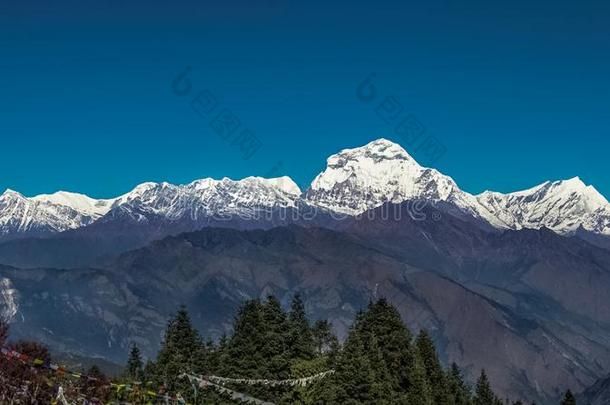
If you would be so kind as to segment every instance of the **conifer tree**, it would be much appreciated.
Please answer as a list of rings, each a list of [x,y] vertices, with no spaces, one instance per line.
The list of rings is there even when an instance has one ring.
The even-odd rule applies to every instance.
[[[135,343],[133,343],[130,351],[125,371],[125,375],[129,380],[134,381],[138,381],[142,378],[143,372],[143,365],[139,348]]]
[[[459,368],[456,363],[452,363],[446,374],[446,379],[449,392],[452,398],[451,403],[458,405],[467,405],[471,403],[471,396],[470,387],[464,382],[461,370]]]
[[[315,355],[320,356],[326,356],[326,362],[329,367],[334,367],[340,348],[339,341],[333,331],[331,323],[327,320],[317,320],[312,329],[313,341],[314,341]]]
[[[312,333],[314,342],[315,351],[317,355],[322,355],[328,352],[333,344],[333,341],[337,340],[336,336],[332,333],[332,327],[331,323],[327,320],[317,320],[314,325],[312,329]]]
[[[156,380],[171,389],[175,388],[178,382],[177,377],[183,373],[201,373],[201,358],[203,354],[201,339],[197,331],[193,328],[187,311],[185,307],[181,306],[174,317],[168,323],[161,349],[158,354],[155,368]]]
[[[290,374],[289,365],[291,361],[288,343],[288,336],[290,333],[290,327],[286,315],[281,306],[280,302],[273,296],[269,296],[262,308],[262,317],[263,323],[262,327],[263,333],[263,340],[262,353],[264,357],[266,365],[266,370],[264,378],[277,378],[282,379],[289,378]]]
[[[357,315],[355,322],[355,328],[363,342],[370,342],[373,336],[376,336],[378,344],[390,374],[390,381],[394,391],[408,394],[411,393],[423,405],[427,404],[431,400],[425,372],[411,343],[412,335],[403,322],[397,310],[383,298],[375,303],[370,303],[366,312]]]
[[[386,365],[383,355],[377,342],[377,338],[373,335],[373,339],[368,343],[368,356],[374,378],[374,382],[372,388],[372,395],[377,399],[377,403],[385,403],[389,404],[397,402],[400,394],[394,390],[391,384],[391,374]]]
[[[375,375],[363,344],[358,334],[353,330],[351,330],[346,341],[343,351],[338,361],[335,374],[325,382],[325,388],[321,394],[321,399],[333,404],[352,404],[375,403],[377,391],[375,388]]]
[[[217,345],[214,351],[210,354],[212,357],[211,361],[210,372],[218,375],[219,374],[221,375],[225,373],[227,366],[231,363],[229,355],[229,341],[226,334],[223,333],[219,340]]]
[[[292,359],[302,359],[309,360],[313,358],[315,346],[311,327],[305,313],[304,305],[300,295],[296,294],[293,298],[289,315],[289,331],[288,342]]]
[[[228,345],[228,339],[226,333],[223,333],[223,334],[219,340],[218,345],[218,350],[221,351],[226,349]]]
[[[424,366],[416,351],[411,344],[412,335],[402,321],[396,309],[384,300],[370,304],[366,312],[359,312],[349,334],[344,347],[337,360],[336,373],[331,381],[325,382],[326,393],[335,393],[337,402],[321,397],[329,403],[348,403],[353,400],[357,403],[399,403],[413,405],[432,405],[433,401]]]
[[[263,378],[266,372],[266,363],[262,350],[265,343],[265,336],[262,306],[259,300],[249,300],[239,310],[234,322],[233,334],[221,356],[224,361],[220,361],[220,367],[222,374],[238,377]]]
[[[426,372],[420,357],[416,354],[413,359],[408,374],[409,382],[409,386],[406,393],[403,397],[405,398],[405,402],[410,405],[432,405],[434,404],[432,391],[427,379]]]
[[[561,405],[576,405],[576,400],[573,394],[572,394],[571,390],[568,390],[565,394],[563,400],[562,399]]]
[[[151,380],[154,378],[155,374],[155,369],[156,365],[153,361],[149,359],[145,364],[143,368],[143,380],[147,383],[145,384],[150,384]]]
[[[449,394],[443,370],[437,355],[435,346],[427,331],[423,329],[419,334],[416,340],[416,347],[424,368],[429,386],[435,403],[440,404],[445,404],[449,403]]]
[[[474,405],[495,405],[500,402],[492,390],[490,383],[486,374],[483,369],[477,382],[475,392],[475,396],[473,401]]]

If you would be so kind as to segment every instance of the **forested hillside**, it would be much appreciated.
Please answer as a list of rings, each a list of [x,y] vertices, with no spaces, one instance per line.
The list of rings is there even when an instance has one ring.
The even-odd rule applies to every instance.
[[[223,336],[217,343],[203,338],[192,323],[185,307],[181,307],[168,323],[162,344],[155,359],[143,361],[137,344],[133,345],[123,373],[112,378],[104,375],[96,366],[85,372],[65,368],[53,363],[46,347],[33,342],[7,343],[8,329],[4,324],[0,332],[0,342],[3,346],[0,362],[0,400],[4,403],[58,403],[65,404],[88,403],[116,403],[235,404],[239,403],[326,404],[496,405],[525,403],[497,397],[483,369],[473,388],[465,381],[457,363],[444,368],[439,360],[434,343],[425,330],[416,336],[405,326],[397,310],[383,299],[369,305],[365,311],[359,312],[344,344],[340,345],[329,322],[320,319],[312,323],[306,317],[303,303],[298,295],[293,298],[290,309],[286,312],[275,297],[269,296],[265,301],[255,300],[247,301],[235,316],[232,336]],[[568,392],[562,404],[574,404],[572,394]]]

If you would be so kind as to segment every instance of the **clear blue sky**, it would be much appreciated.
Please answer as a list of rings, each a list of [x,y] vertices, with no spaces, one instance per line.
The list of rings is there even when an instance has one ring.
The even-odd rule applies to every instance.
[[[279,161],[284,162],[281,171],[305,186],[324,167],[327,155],[383,136],[401,143],[393,128],[376,114],[374,105],[365,104],[356,97],[357,85],[373,71],[380,97],[394,95],[448,151],[434,165],[471,193],[489,189],[508,191],[529,187],[545,180],[580,176],[610,198],[609,154],[610,138],[610,3],[606,1],[518,1],[504,2],[443,0],[419,1],[327,1],[265,0],[181,1],[112,1],[106,0],[0,2],[0,189],[13,188],[28,195],[65,189],[104,198],[117,195],[144,181],[188,182],[201,177],[264,175]],[[250,160],[242,159],[239,149],[220,137],[189,105],[190,96],[176,96],[170,82],[188,65],[194,93],[208,88],[218,100],[219,108],[229,108],[263,145]]]

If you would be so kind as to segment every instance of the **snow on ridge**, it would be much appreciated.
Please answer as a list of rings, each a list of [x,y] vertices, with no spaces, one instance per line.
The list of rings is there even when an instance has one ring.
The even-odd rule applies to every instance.
[[[220,180],[208,179],[201,179],[185,185],[176,185],[165,182],[160,183],[148,182],[140,184],[131,191],[116,198],[97,200],[82,194],[61,191],[51,194],[44,194],[28,198],[19,193],[9,189],[0,196],[0,236],[9,236],[17,234],[40,234],[61,232],[86,226],[104,217],[113,210],[132,213],[135,218],[141,218],[146,212],[176,220],[189,215],[193,219],[220,211],[224,213],[236,213],[256,207],[294,207],[301,194],[301,190],[291,178],[285,176],[271,179],[256,177],[249,177],[239,180],[233,180],[226,178]]]
[[[61,191],[51,194],[43,194],[32,197],[31,200],[43,203],[59,205],[69,207],[83,214],[99,217],[107,213],[115,199],[94,199],[85,195],[76,193]]]
[[[137,187],[133,191],[118,198],[113,205],[112,214],[119,213],[143,220],[149,215],[160,216],[173,221],[183,219],[195,220],[216,215],[247,214],[257,209],[267,209],[295,207],[301,195],[301,189],[288,176],[270,179],[259,177],[249,177],[239,180],[233,180],[226,177],[219,180],[210,178],[199,179],[185,185],[176,185],[169,183],[146,183]]]
[[[586,185],[578,176],[570,179],[552,182],[548,181],[538,186],[526,190],[504,194],[496,192],[487,191],[476,196],[479,203],[495,217],[500,219],[508,229],[520,229],[525,228],[538,229],[545,227],[561,234],[568,234],[573,233],[581,227],[592,232],[610,235],[610,204],[592,185]]]
[[[544,183],[529,189],[506,194],[490,191],[475,195],[462,191],[453,179],[434,169],[423,167],[399,144],[380,138],[360,147],[342,150],[328,157],[326,169],[318,174],[304,193],[290,177],[266,178],[250,176],[240,180],[203,178],[184,185],[150,182],[140,184],[129,192],[116,198],[96,200],[85,195],[61,191],[28,198],[12,190],[5,191],[0,197],[0,235],[29,232],[59,232],[88,225],[112,212],[125,212],[136,218],[143,218],[148,213],[165,217],[171,220],[183,218],[195,219],[215,213],[230,214],[244,212],[260,208],[296,207],[300,201],[342,214],[356,215],[390,202],[399,203],[412,199],[425,199],[435,202],[444,201],[455,205],[466,214],[484,220],[498,229],[549,228],[563,234],[575,232],[579,227],[598,233],[610,235],[610,203],[592,186],[584,184],[580,178]]]
[[[451,177],[446,176],[434,169],[422,167],[399,145],[385,139],[380,139],[358,148],[345,149],[327,159],[327,168],[315,178],[306,194],[308,202],[328,209],[346,214],[356,215],[382,205],[387,202],[398,203],[411,199],[427,199],[435,201],[449,201],[471,212],[470,204],[474,197],[460,189]]]
[[[506,194],[488,191],[475,196],[460,189],[452,178],[432,169],[422,167],[399,145],[385,139],[380,139],[358,148],[345,149],[327,159],[327,168],[316,177],[306,195],[308,202],[345,214],[356,215],[389,202],[398,203],[412,199],[424,199],[450,202],[469,215],[483,219],[498,229],[548,228],[562,234],[573,233],[581,226],[594,232],[610,235],[610,203],[592,186],[586,186],[579,177],[553,182],[548,181],[530,189]]]

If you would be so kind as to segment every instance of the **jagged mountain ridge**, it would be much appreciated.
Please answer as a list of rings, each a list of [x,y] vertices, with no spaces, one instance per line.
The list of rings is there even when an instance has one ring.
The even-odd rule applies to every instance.
[[[179,220],[186,217],[195,221],[203,217],[234,215],[243,215],[247,216],[257,209],[289,208],[295,206],[301,192],[297,185],[288,177],[269,179],[257,177],[249,177],[242,180],[235,181],[225,178],[221,180],[207,179],[198,180],[183,186],[179,186],[168,183],[146,183],[138,186],[131,192],[117,199],[108,213],[101,221],[105,221],[118,216],[129,216],[136,221],[143,221],[152,216],[162,216],[169,220]]]
[[[452,204],[458,207],[465,215],[484,220],[497,229],[549,228],[560,234],[572,234],[580,227],[588,231],[610,236],[610,203],[592,186],[587,186],[578,178],[563,181],[549,182],[528,190],[506,194],[488,191],[478,195],[473,195],[460,189],[453,179],[433,169],[421,167],[400,145],[381,139],[359,148],[346,149],[328,158],[326,170],[317,176],[307,193],[307,201],[333,211],[356,215],[388,203],[397,204],[410,199],[421,199]]]
[[[82,228],[97,222],[108,222],[119,219],[136,223],[145,222],[155,218],[163,218],[168,221],[191,220],[195,222],[205,217],[213,217],[224,218],[230,215],[249,217],[257,210],[294,207],[301,193],[297,185],[288,177],[265,179],[257,177],[249,177],[239,181],[235,181],[225,178],[221,180],[207,179],[198,180],[186,185],[175,185],[168,183],[144,183],[139,185],[130,192],[114,199],[96,200],[81,194],[62,192],[28,198],[9,189],[0,196],[0,237],[29,236],[47,235]]]
[[[0,237],[8,238],[20,235],[37,235],[60,232],[89,225],[106,214],[112,205],[113,200],[96,200],[81,194],[63,192],[59,192],[49,195],[44,195],[28,198],[19,193],[12,190],[6,190],[0,197]]]
[[[495,192],[485,192],[477,196],[478,202],[482,205],[509,229],[521,229],[525,228],[538,229],[545,227],[563,234],[572,234],[580,228],[599,234],[610,234],[610,206],[605,198],[592,186],[585,185],[580,178],[576,177],[565,181],[548,182],[528,190],[507,194],[503,194]]]
[[[354,216],[388,203],[398,203],[415,199],[447,203],[458,208],[455,214],[483,221],[498,229],[548,228],[560,234],[574,234],[580,229],[599,235],[610,236],[610,203],[591,186],[587,186],[578,178],[562,181],[548,182],[528,190],[506,194],[488,191],[475,196],[460,189],[453,179],[431,168],[422,167],[399,145],[384,139],[379,139],[361,147],[343,150],[327,159],[327,168],[314,179],[309,189],[303,193],[290,177],[271,179],[251,177],[236,181],[225,178],[221,180],[206,179],[198,180],[186,185],[175,185],[168,183],[143,183],[125,195],[109,200],[95,200],[83,195],[63,192],[29,198],[10,190],[0,196],[0,238],[5,240],[17,236],[42,236],[86,227],[98,222],[126,221],[133,223],[152,221],[205,223],[205,219],[230,216],[248,219],[258,210],[292,209],[301,206],[313,207],[345,216]]]

